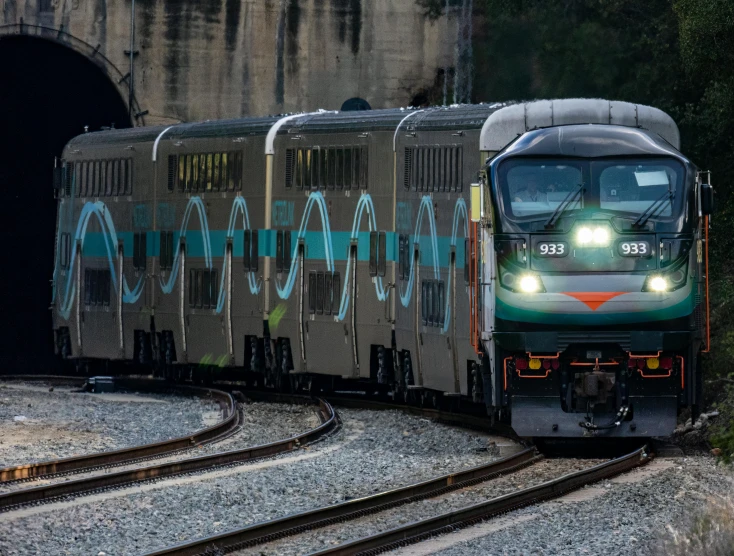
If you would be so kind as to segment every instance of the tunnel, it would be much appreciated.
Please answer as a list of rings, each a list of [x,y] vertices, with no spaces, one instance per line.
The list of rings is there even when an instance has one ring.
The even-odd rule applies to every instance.
[[[53,354],[53,337],[50,307],[52,296],[51,280],[53,276],[56,209],[53,188],[54,157],[60,157],[65,143],[73,137],[84,132],[85,125],[91,132],[104,126],[129,127],[130,123],[126,102],[102,69],[85,56],[62,44],[40,38],[21,36],[2,36],[0,40],[0,127],[2,149],[0,153],[0,229],[2,233],[2,264],[0,268],[0,307],[2,322],[0,329],[0,373],[53,372],[59,369]]]

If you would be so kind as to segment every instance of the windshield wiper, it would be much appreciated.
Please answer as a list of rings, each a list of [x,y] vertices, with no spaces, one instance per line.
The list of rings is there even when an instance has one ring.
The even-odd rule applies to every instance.
[[[675,193],[670,189],[666,192],[647,208],[638,218],[633,225],[633,227],[642,227],[654,215],[658,212],[658,210],[664,206],[666,200],[670,200]]]
[[[545,224],[545,228],[554,228],[555,223],[575,200],[577,196],[581,195],[581,199],[583,199],[583,191],[584,193],[583,183],[577,185],[579,189],[570,191],[560,204],[559,204],[554,212]]]

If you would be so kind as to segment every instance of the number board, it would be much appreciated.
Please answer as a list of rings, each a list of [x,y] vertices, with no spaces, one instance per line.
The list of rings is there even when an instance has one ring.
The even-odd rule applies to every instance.
[[[539,242],[536,246],[536,254],[541,257],[565,257],[568,253],[568,247],[566,242]]]
[[[651,248],[649,243],[645,241],[623,241],[618,244],[618,251],[621,256],[626,257],[647,257],[651,255]]]

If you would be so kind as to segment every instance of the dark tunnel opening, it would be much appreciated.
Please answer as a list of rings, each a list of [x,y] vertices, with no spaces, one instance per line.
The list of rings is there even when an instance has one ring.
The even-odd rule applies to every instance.
[[[0,204],[0,231],[3,249],[3,263],[0,267],[0,313],[3,322],[0,328],[0,373],[53,371],[54,367],[50,306],[51,302],[56,212],[52,183],[54,157],[60,156],[66,142],[89,126],[90,131],[114,124],[117,128],[130,126],[126,105],[115,87],[102,70],[82,55],[62,45],[38,38],[12,36],[0,38],[0,132],[2,136],[0,162],[0,193],[5,197]]]

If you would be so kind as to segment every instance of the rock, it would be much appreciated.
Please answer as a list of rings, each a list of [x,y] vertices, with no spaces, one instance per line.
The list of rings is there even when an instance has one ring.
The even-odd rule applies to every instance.
[[[722,452],[723,451],[719,448],[713,448],[710,452],[713,456],[717,457],[721,456]]]
[[[54,387],[50,387],[48,391],[51,392],[55,391],[54,390]]]

